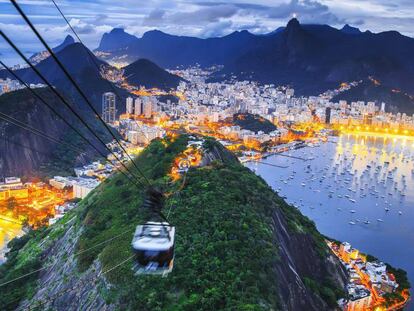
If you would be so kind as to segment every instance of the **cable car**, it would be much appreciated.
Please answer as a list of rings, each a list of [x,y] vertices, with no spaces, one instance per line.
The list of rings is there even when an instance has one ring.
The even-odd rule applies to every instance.
[[[135,261],[134,270],[139,274],[147,273],[148,274],[160,274],[164,275],[172,271],[174,256],[174,243],[175,227],[171,226],[165,222],[148,222],[143,225],[137,226],[132,243],[133,251],[135,255]]]
[[[133,269],[136,274],[160,274],[164,276],[171,272],[173,268],[174,255],[175,227],[168,223],[161,211],[164,200],[164,195],[154,188],[150,188],[147,192],[146,198],[143,205],[144,208],[148,208],[153,214],[164,220],[160,221],[151,220],[142,225],[137,225],[132,241],[132,250],[134,254],[134,264]]]

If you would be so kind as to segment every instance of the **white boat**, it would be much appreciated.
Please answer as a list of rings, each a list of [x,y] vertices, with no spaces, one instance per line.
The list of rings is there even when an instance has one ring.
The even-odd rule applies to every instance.
[[[383,222],[383,220],[379,218],[379,219],[376,220],[379,222]]]
[[[349,224],[351,225],[355,225],[356,223],[352,221],[350,221]]]
[[[350,213],[356,213],[356,211],[354,210],[350,210]]]

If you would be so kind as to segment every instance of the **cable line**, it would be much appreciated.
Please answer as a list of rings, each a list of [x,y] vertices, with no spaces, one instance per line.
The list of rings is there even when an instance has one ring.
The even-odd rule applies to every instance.
[[[129,232],[133,231],[133,229],[129,229],[115,236],[103,241],[96,244],[84,250],[78,252],[73,255],[75,257],[80,255],[93,249],[94,249],[99,246],[105,244],[114,240],[120,237]],[[55,265],[57,262],[50,264],[38,269],[25,274],[0,284],[0,288],[6,285],[14,282],[34,274],[35,273],[39,272]]]
[[[51,0],[58,11],[70,29],[86,52],[92,62],[97,70],[99,71],[101,70],[100,66],[97,62],[97,58],[95,56],[87,47],[84,43],[67,18],[56,2],[55,0]],[[104,79],[121,102],[122,98],[117,88],[108,80],[104,78]],[[137,120],[134,120],[136,124],[137,124]]]
[[[19,55],[41,79],[63,103],[80,121],[93,135],[114,157],[130,174],[136,178],[141,185],[145,187],[141,180],[134,175],[125,165],[118,157],[105,143],[94,131],[87,122],[86,123],[79,114],[66,100],[50,83],[39,71],[27,58],[13,42],[0,30],[0,34],[7,42]]]
[[[24,149],[27,149],[39,154],[42,154],[47,156],[51,156],[53,154],[51,153],[44,152],[26,145],[20,143],[16,141],[9,139],[5,136],[0,136],[0,141],[2,140],[7,141],[7,142]],[[61,159],[59,160],[62,164],[63,163],[73,164],[73,161],[66,160]]]
[[[0,111],[0,119],[2,119],[15,125],[16,126],[26,129],[33,134],[38,135],[54,142],[63,145],[67,145],[67,144],[47,135],[41,132],[36,132],[26,128],[24,125],[21,125],[17,123],[14,123],[6,118],[2,117],[2,113]],[[20,145],[21,147],[35,151],[35,152],[47,155],[52,155],[49,153],[41,152],[32,148],[7,139],[5,138],[7,137],[3,137],[4,140],[7,140],[14,144]],[[130,176],[126,174],[120,169],[119,171],[125,175],[128,179],[140,189],[138,184]],[[69,145],[69,148],[77,153],[84,153],[84,151],[76,148],[74,148]],[[104,157],[105,161],[112,165],[112,164],[109,160]],[[64,162],[68,163],[72,163],[73,162],[67,161]]]
[[[35,128],[25,124],[22,122],[12,117],[1,112],[0,113],[0,119],[1,119],[14,125],[24,129],[32,133],[40,136],[57,143],[60,144],[65,145],[69,147],[77,152],[83,153],[85,151],[72,144],[62,141],[54,137],[48,135]]]
[[[51,0],[58,11],[72,32],[81,44],[87,53],[89,57],[97,69],[98,70],[100,71],[101,69],[99,65],[96,60],[97,59],[93,54],[86,46],[68,20],[62,11],[59,7],[55,0]],[[121,101],[122,97],[119,93],[117,88],[110,81],[106,79],[104,79],[112,90]]]
[[[118,144],[123,151],[127,156],[137,170],[144,178],[148,185],[151,185],[151,183],[132,158],[127,152],[119,140],[99,114],[77,83],[73,78],[66,68],[60,61],[52,50],[43,38],[30,20],[20,7],[15,0],[10,0],[13,5],[19,13],[35,34],[39,40],[47,50],[60,68],[87,104],[107,130]]]
[[[112,165],[111,161],[108,160],[106,155],[101,151],[88,139],[77,129],[70,123],[58,112],[39,95],[25,82],[19,77],[7,66],[0,60],[0,64],[16,78],[20,82],[38,99],[45,105],[72,129],[77,134],[93,148],[104,160],[106,162]],[[140,189],[139,184],[135,182],[133,178],[137,178],[131,173],[131,177],[119,168],[119,172],[123,174],[123,175]],[[31,148],[21,144],[25,148]],[[123,166],[125,168],[122,162],[118,160]],[[15,141],[11,143],[17,144]],[[38,153],[40,151],[34,150]]]
[[[58,5],[55,0],[51,0],[58,11],[72,32],[81,44],[84,49],[94,65],[98,71],[100,71],[100,67],[96,60],[96,58],[92,53],[86,46],[80,37],[70,23],[63,12]],[[111,82],[106,79],[104,79],[108,84],[109,86],[119,99],[121,100],[122,98],[117,89]],[[168,213],[167,217],[164,216],[161,211],[159,213],[161,218],[163,218],[163,220],[167,221],[170,210]],[[184,179],[183,186],[185,182],[185,177]],[[152,185],[149,182],[150,186]]]
[[[33,310],[46,304],[47,303],[55,301],[58,298],[66,293],[79,288],[80,284],[79,283],[69,288],[64,289],[58,292],[52,296],[42,300],[42,301],[33,304],[33,306],[29,306],[24,310]],[[79,282],[84,283],[90,282],[95,283],[96,283],[100,277],[120,267],[126,263],[134,257],[134,255],[130,256],[114,266],[102,272],[90,280],[85,280]]]

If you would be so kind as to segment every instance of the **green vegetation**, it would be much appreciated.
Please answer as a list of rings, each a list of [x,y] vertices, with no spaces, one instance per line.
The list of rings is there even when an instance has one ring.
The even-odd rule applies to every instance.
[[[277,129],[277,127],[272,123],[268,120],[258,115],[254,115],[249,113],[238,113],[240,114],[235,114],[233,117],[233,122],[237,125],[244,129],[250,130],[257,133],[257,132],[262,131],[265,133],[268,133],[273,131]]]
[[[312,279],[313,278],[305,277],[304,276],[303,281],[306,287],[310,289],[314,293],[315,293],[324,299],[330,307],[334,308],[337,307],[337,300],[346,296],[344,290],[337,286],[333,281],[329,279],[325,279],[323,282],[319,282]]]
[[[106,278],[113,286],[99,289],[108,304],[113,303],[123,310],[281,310],[278,269],[281,259],[278,252],[279,247],[275,234],[274,211],[280,209],[285,219],[289,236],[307,237],[322,258],[326,258],[327,249],[322,237],[317,231],[314,224],[278,197],[264,181],[242,165],[218,143],[211,139],[206,139],[204,146],[217,159],[206,167],[189,170],[183,186],[182,180],[172,183],[167,175],[176,156],[186,149],[188,137],[182,136],[174,140],[157,140],[152,142],[135,161],[156,186],[171,194],[167,199],[165,211],[177,231],[176,237],[174,270],[167,278],[134,275],[129,262],[106,274]],[[79,208],[73,211],[76,215],[76,229],[83,228],[75,251],[81,252],[112,237],[120,235],[116,242],[111,242],[82,253],[77,258],[79,273],[88,270],[96,259],[100,261],[103,271],[110,269],[131,256],[131,237],[136,226],[148,220],[146,211],[141,209],[143,189],[138,189],[121,174],[117,174],[104,182],[86,198],[80,202]],[[57,225],[28,237],[28,241],[17,241],[13,253],[17,255],[7,263],[8,267],[0,276],[0,282],[29,271],[29,263],[37,267],[45,246],[65,232],[66,217]],[[304,277],[305,285],[333,306],[340,291],[328,280],[321,281]],[[31,297],[36,279],[34,274],[21,288],[16,288],[14,283],[5,293],[1,292],[0,297],[6,301]],[[32,259],[22,265],[24,257]],[[43,239],[49,243],[38,243]],[[18,295],[11,294],[17,289]]]
[[[236,162],[226,165],[217,162],[211,167],[189,171],[187,175],[185,187],[180,193],[172,196],[167,203],[167,210],[171,207],[170,220],[177,228],[175,267],[173,273],[167,278],[157,278],[157,283],[154,287],[154,277],[148,276],[134,277],[130,264],[108,274],[108,280],[116,286],[116,290],[109,291],[106,297],[109,302],[118,300],[124,308],[135,310],[209,310],[221,309],[256,310],[277,308],[277,291],[275,265],[279,259],[271,227],[271,213],[274,206],[272,192],[265,183]],[[85,229],[79,241],[79,251],[129,229],[133,230],[136,225],[145,221],[144,213],[140,210],[141,196],[134,187],[126,183],[123,177],[118,175],[113,178],[96,192],[83,204]],[[154,142],[138,159],[138,164],[160,185],[164,184],[165,175],[170,169],[172,159],[186,148],[186,140],[182,137],[173,143]],[[117,243],[108,244],[105,248],[82,254],[78,261],[80,270],[86,270],[95,259],[99,258],[105,270],[122,261],[130,255],[130,245],[131,233]],[[168,188],[178,188],[180,181]]]
[[[399,269],[395,268],[388,264],[386,264],[387,266],[387,271],[391,273],[395,276],[396,281],[399,285],[398,289],[393,293],[386,294],[385,297],[387,301],[386,305],[391,305],[392,303],[405,301],[404,300],[403,292],[404,290],[408,290],[412,287],[408,279],[407,272],[401,269]]]
[[[36,270],[49,263],[49,260],[53,261],[53,258],[44,259],[42,255],[44,251],[48,249],[56,240],[60,238],[65,231],[67,223],[73,216],[72,211],[64,216],[57,224],[51,227],[42,227],[36,230],[31,230],[20,238],[16,238],[9,242],[8,246],[10,250],[7,255],[7,262],[0,266],[0,284],[4,283]],[[19,304],[21,300],[32,297],[35,292],[38,273],[33,273],[28,276],[1,287],[0,294],[0,302],[1,310],[14,310]]]
[[[387,271],[391,273],[395,276],[396,280],[399,285],[399,291],[401,291],[405,289],[410,289],[411,287],[411,285],[408,279],[407,272],[401,269],[399,269],[395,268],[388,264],[386,264],[387,268]]]

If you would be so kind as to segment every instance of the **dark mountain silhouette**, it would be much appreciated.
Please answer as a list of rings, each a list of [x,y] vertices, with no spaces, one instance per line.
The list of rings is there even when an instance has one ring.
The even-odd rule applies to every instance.
[[[203,39],[192,37],[170,35],[157,30],[145,32],[142,38],[136,38],[128,45],[111,52],[109,58],[126,57],[122,59],[132,62],[141,58],[146,58],[165,68],[172,68],[178,66],[188,66],[198,64],[204,66],[208,66],[214,64],[222,64],[227,63],[229,59],[234,57],[235,51],[242,50],[248,50],[257,37],[247,31],[234,32],[224,37],[220,38]],[[100,46],[96,51],[101,51]]]
[[[107,33],[104,34],[101,40],[100,44],[98,48],[99,51],[112,51],[127,46],[135,40],[136,40],[136,37],[125,32],[124,29],[120,28],[114,28],[111,32]]]
[[[349,34],[359,34],[361,33],[360,29],[351,26],[347,24],[340,30],[344,33]]]
[[[0,176],[14,175],[37,176],[53,176],[57,174],[70,174],[75,166],[88,163],[99,155],[56,115],[26,89],[7,93],[0,96],[0,111],[22,122],[39,130],[45,134],[78,146],[81,150],[77,152],[71,148],[46,139],[3,120],[0,120],[0,131],[4,134],[0,138]],[[35,91],[43,98],[73,125],[81,131],[102,153],[106,154],[105,148],[87,131],[75,117],[48,88],[40,88]],[[87,123],[98,132],[104,141],[109,142],[110,137],[98,120],[90,114],[85,114],[84,117]],[[77,103],[73,101],[72,106],[78,109]]]
[[[66,47],[74,43],[75,43],[75,41],[71,35],[67,35],[64,40],[61,44],[51,49],[56,53],[62,50]],[[46,51],[41,51],[43,52],[36,53],[32,55],[29,59],[33,64],[36,64],[45,59],[49,56],[49,53]]]
[[[156,88],[167,89],[176,88],[182,79],[175,75],[171,74],[158,66],[154,63],[146,59],[140,59],[124,68],[125,70],[125,76],[129,84],[132,84],[138,86],[144,86],[147,88]]]
[[[129,44],[111,52],[108,58],[123,56],[125,60],[133,61],[139,58],[146,58],[165,68],[195,65],[208,66],[220,64],[224,66],[223,70],[216,75],[213,80],[220,80],[233,78],[255,80],[263,83],[288,84],[295,88],[299,95],[316,95],[328,89],[337,87],[341,82],[363,80],[371,76],[382,81],[383,86],[392,89],[399,89],[409,94],[414,94],[414,58],[414,39],[402,35],[395,31],[391,31],[375,34],[368,31],[362,32],[357,28],[346,25],[340,30],[326,25],[301,25],[298,20],[292,19],[287,26],[265,35],[255,35],[245,31],[235,32],[224,37],[204,39],[170,35],[156,30],[145,33],[142,38],[133,38]],[[381,101],[383,98],[380,91],[377,100]]]
[[[70,35],[67,35],[63,42],[59,45],[52,49],[55,53],[59,52],[68,46],[74,43],[76,43],[75,42],[74,38]]]
[[[373,84],[371,80],[366,80],[362,82],[362,83],[346,92],[340,94],[333,98],[333,101],[346,100],[349,102],[354,101],[373,101],[378,103],[383,102],[387,103],[386,107],[386,111],[395,113],[399,111],[404,112],[410,115],[414,113],[414,96],[408,94],[398,89],[393,89],[389,87],[385,86],[381,84]]]
[[[98,69],[88,55],[89,52],[99,66],[108,66],[106,63],[96,58],[93,53],[86,49],[79,43],[74,43],[64,48],[60,51],[56,53],[57,57],[67,69],[71,75],[99,112],[101,108],[101,94],[112,90],[107,81],[102,78]],[[80,106],[89,112],[85,102],[52,58],[48,57],[37,64],[36,67],[47,79],[51,84],[64,92],[75,101],[80,103]],[[31,68],[25,68],[16,71],[17,75],[27,82],[32,83],[42,83],[42,81]]]

